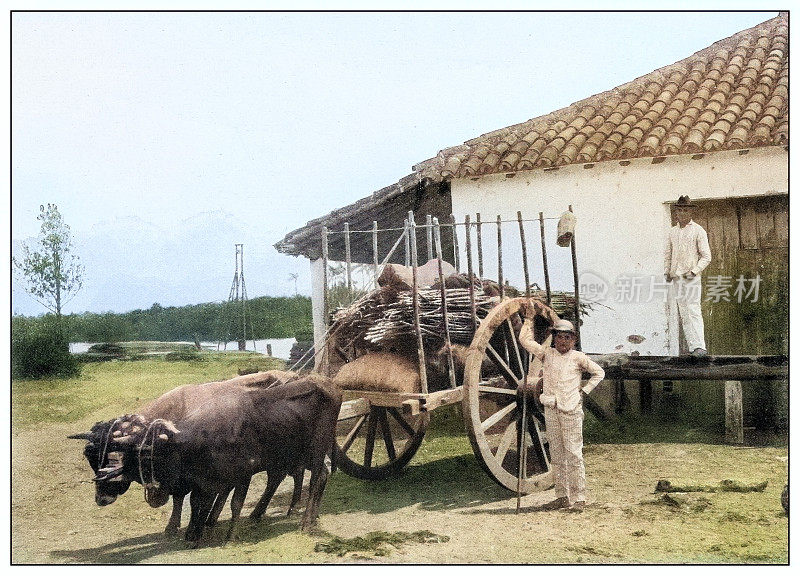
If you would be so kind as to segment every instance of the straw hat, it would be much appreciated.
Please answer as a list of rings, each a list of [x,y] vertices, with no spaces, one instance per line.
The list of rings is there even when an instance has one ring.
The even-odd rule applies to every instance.
[[[555,322],[552,329],[553,332],[568,332],[574,334],[576,334],[573,324],[567,320],[560,319]]]

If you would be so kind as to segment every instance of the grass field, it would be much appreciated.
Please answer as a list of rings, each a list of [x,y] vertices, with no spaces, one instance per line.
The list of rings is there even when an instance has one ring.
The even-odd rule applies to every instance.
[[[136,484],[114,504],[100,509],[94,502],[91,470],[82,455],[83,442],[65,439],[68,434],[88,429],[94,422],[133,412],[147,401],[176,386],[230,378],[249,364],[268,369],[263,356],[202,354],[202,360],[167,362],[163,358],[85,364],[81,376],[70,380],[12,381],[12,429],[11,560],[13,564],[44,563],[338,563],[342,562],[439,563],[788,563],[788,519],[780,504],[780,494],[787,477],[788,449],[786,436],[760,438],[757,445],[727,446],[709,431],[674,424],[667,428],[656,422],[619,421],[603,425],[587,418],[585,451],[589,502],[584,514],[534,511],[553,497],[552,490],[522,498],[523,513],[516,515],[516,496],[495,484],[477,465],[455,406],[437,411],[419,452],[401,476],[382,482],[363,482],[338,472],[332,476],[325,493],[318,527],[309,534],[298,532],[299,514],[285,517],[292,482],[284,484],[260,523],[243,517],[233,541],[223,544],[229,512],[225,511],[207,546],[190,550],[182,539],[163,536],[172,503],[153,510],[143,500],[141,487]],[[715,486],[727,479],[746,484],[768,481],[763,492],[690,492],[665,496],[653,493],[658,479],[668,479],[675,485]],[[255,476],[242,515],[248,515],[265,485],[264,474]],[[187,498],[183,526],[189,518]]]

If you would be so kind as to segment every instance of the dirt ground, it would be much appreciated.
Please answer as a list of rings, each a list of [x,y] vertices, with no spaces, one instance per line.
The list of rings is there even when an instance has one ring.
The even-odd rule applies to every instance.
[[[583,514],[534,510],[554,497],[552,490],[522,497],[523,513],[515,514],[516,496],[495,484],[477,464],[465,437],[430,434],[417,456],[399,478],[376,483],[363,482],[337,472],[328,484],[318,527],[310,534],[298,532],[299,513],[285,518],[291,481],[284,483],[263,520],[257,523],[246,517],[264,487],[264,474],[255,476],[234,541],[222,543],[230,512],[225,511],[209,542],[197,549],[189,549],[181,537],[168,538],[162,534],[172,503],[154,510],[143,501],[141,486],[135,485],[115,503],[102,509],[94,504],[90,470],[82,455],[82,443],[64,437],[77,431],[74,423],[50,423],[38,427],[12,431],[12,507],[11,560],[13,564],[110,563],[337,563],[346,562],[413,563],[788,563],[788,519],[780,505],[780,493],[786,479],[788,455],[787,447],[742,447],[694,443],[588,444],[585,451],[590,502]],[[426,541],[383,545],[373,549],[339,554],[315,551],[315,547],[336,537],[347,539],[378,531],[394,534],[421,530],[433,533]],[[746,483],[769,482],[764,492],[692,492],[667,502],[653,492],[657,481],[664,477],[675,484],[714,485],[727,478]],[[188,521],[188,498],[183,525]],[[88,428],[92,419],[80,422]]]

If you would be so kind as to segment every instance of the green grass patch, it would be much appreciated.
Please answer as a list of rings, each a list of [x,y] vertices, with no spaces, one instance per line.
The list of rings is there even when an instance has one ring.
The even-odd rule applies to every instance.
[[[277,369],[284,369],[285,362],[278,359],[268,359],[256,354],[203,353],[204,363],[191,360],[167,361],[162,357],[149,357],[138,361],[90,363],[84,366],[80,376],[65,379],[53,378],[12,380],[12,426],[24,428],[47,422],[75,422],[91,416],[97,420],[111,418],[121,414],[134,412],[145,403],[178,386],[228,379],[237,376],[238,370],[258,355],[261,364]]]
[[[184,351],[180,351],[168,352],[164,357],[165,360],[169,362],[185,361],[189,361],[194,362],[201,361],[205,359],[200,353],[194,350],[186,350]]]
[[[657,482],[655,492],[736,492],[740,493],[751,492],[763,492],[766,488],[768,484],[767,480],[754,484],[750,484],[728,479],[723,480],[717,485],[674,485],[668,480],[662,479]]]
[[[67,434],[86,430],[91,423],[129,413],[176,386],[228,379],[247,369],[284,368],[284,362],[249,353],[203,353],[204,361],[165,361],[163,354],[138,360],[85,364],[81,376],[64,379],[12,380],[12,563],[189,564],[380,562],[426,563],[444,560],[458,564],[659,563],[675,564],[788,563],[788,519],[779,501],[786,480],[788,456],[787,441],[777,435],[774,444],[733,446],[722,444],[723,435],[708,434],[708,441],[687,440],[707,434],[682,425],[651,422],[599,423],[587,414],[586,470],[589,504],[583,514],[539,514],[534,507],[549,500],[553,492],[527,496],[522,500],[523,512],[515,515],[515,494],[492,481],[474,456],[458,404],[434,410],[425,440],[409,465],[395,477],[375,482],[358,480],[338,471],[331,476],[324,494],[318,530],[307,533],[298,531],[300,514],[285,516],[292,489],[284,484],[262,520],[255,522],[247,518],[267,481],[262,473],[255,476],[233,541],[224,543],[229,514],[227,505],[210,541],[197,549],[188,549],[182,538],[168,539],[162,533],[172,505],[152,509],[142,501],[142,486],[133,486],[110,507],[95,506],[91,471],[83,456],[81,443],[64,439]],[[714,492],[652,492],[659,479],[668,479],[673,487],[715,487]],[[736,490],[757,485],[769,481],[763,491]],[[428,530],[430,541],[416,532]],[[436,546],[419,546],[419,542],[436,542]],[[733,477],[730,485],[719,480]]]
[[[348,538],[333,537],[329,540],[315,544],[315,551],[334,554],[340,557],[352,552],[370,553],[375,556],[389,556],[393,549],[399,548],[407,542],[422,543],[437,543],[448,542],[450,537],[436,534],[427,530],[413,532],[392,532],[378,531],[370,532],[363,536]]]

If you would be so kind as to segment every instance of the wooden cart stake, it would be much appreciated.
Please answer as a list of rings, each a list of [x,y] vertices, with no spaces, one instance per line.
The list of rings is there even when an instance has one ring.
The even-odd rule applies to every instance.
[[[483,265],[482,246],[481,217],[480,213],[476,213],[476,228],[477,242],[478,264],[478,276],[483,279]]]
[[[541,211],[539,214],[540,228],[542,252],[543,268],[545,280],[547,305],[551,307],[551,293],[549,277],[548,264],[545,236],[545,226],[543,214]]]
[[[427,245],[427,261],[433,260],[433,236],[432,221],[432,217],[429,213],[426,217],[426,221]]]
[[[521,212],[517,211],[517,217],[519,225],[520,239],[522,251],[523,266],[525,282],[525,289],[526,297],[530,299],[530,286],[528,265],[526,247],[524,230]]]
[[[379,267],[378,260],[378,222],[373,220],[373,230],[372,234],[373,246],[373,259],[374,281],[374,285],[377,290],[378,286]]]
[[[427,394],[428,390],[427,383],[425,355],[419,317],[420,313],[419,303],[418,282],[418,275],[417,270],[418,264],[417,247],[416,226],[413,211],[409,211],[408,217],[407,232],[410,239],[412,270],[412,297],[414,312],[414,327],[416,332],[421,390],[422,393]]]
[[[471,234],[470,219],[469,215],[465,215],[466,246],[467,268],[467,273],[469,281],[469,294],[473,327],[473,331],[477,330],[478,325],[475,304],[474,283],[472,263],[471,244]]]
[[[444,325],[445,341],[448,353],[448,360],[450,387],[456,389],[455,371],[452,353],[452,346],[448,321],[447,304],[447,292],[443,272],[440,227],[437,217],[432,219],[433,226],[436,256],[438,264],[438,273],[441,289],[441,304],[443,321]]]
[[[350,237],[349,222],[345,222],[344,225],[345,249],[346,267],[346,280],[348,292],[348,298],[352,289],[351,270],[352,263],[351,260]]]
[[[450,216],[452,227],[452,233],[453,255],[453,264],[457,271],[460,271],[458,238],[457,234],[456,221],[455,216],[451,214]]]
[[[580,328],[580,324],[579,305],[580,301],[579,292],[579,284],[575,238],[575,232],[573,231],[572,237],[570,242],[572,261],[574,288],[574,325],[577,337],[575,348],[580,351],[582,347]],[[573,212],[572,205],[569,205],[569,211]]]
[[[502,223],[501,216],[497,215],[497,243],[498,265],[498,279],[501,301],[504,296],[503,271],[502,252]]]

